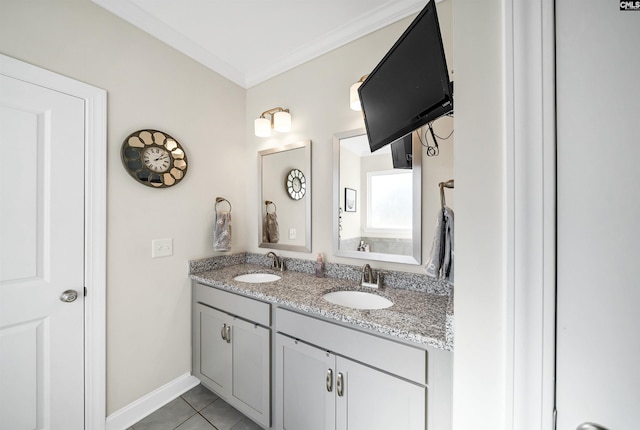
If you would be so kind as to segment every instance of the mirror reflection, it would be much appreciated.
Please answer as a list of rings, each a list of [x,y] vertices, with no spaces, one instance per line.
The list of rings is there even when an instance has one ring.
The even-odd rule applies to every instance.
[[[297,251],[311,252],[311,141],[306,141],[259,151],[260,202],[259,247]]]
[[[422,178],[421,173],[422,147],[413,134],[407,136],[404,143],[398,145],[388,145],[371,154],[364,128],[334,135],[334,218],[334,254],[338,256],[413,264],[421,264],[421,188]]]

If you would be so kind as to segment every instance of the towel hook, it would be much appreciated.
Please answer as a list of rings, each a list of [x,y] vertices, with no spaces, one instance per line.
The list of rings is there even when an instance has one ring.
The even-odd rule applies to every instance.
[[[440,193],[441,206],[443,209],[446,205],[446,202],[445,197],[444,188],[454,188],[454,180],[452,179],[445,182],[441,182],[439,183]]]
[[[226,202],[229,206],[229,212],[231,212],[232,208],[230,203],[227,199],[220,197],[216,197],[216,201],[215,206],[217,212],[217,210],[218,204],[222,202]]]
[[[265,203],[266,209],[265,209],[267,213],[270,213],[268,210],[269,210],[269,205],[273,205],[273,212],[271,212],[271,213],[275,213],[277,210],[277,206],[271,201],[266,200]]]

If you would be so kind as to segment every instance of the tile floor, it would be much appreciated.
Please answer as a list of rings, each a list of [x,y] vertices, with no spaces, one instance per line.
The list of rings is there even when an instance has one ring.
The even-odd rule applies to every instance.
[[[128,430],[262,430],[259,426],[217,396],[202,385],[199,385],[133,425]]]

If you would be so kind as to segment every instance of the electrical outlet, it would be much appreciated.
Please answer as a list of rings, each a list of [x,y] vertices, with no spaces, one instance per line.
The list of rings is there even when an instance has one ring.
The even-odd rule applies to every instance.
[[[296,239],[297,233],[296,229],[294,228],[290,228],[289,231],[289,240]]]
[[[164,239],[156,239],[152,240],[152,258],[164,257],[165,256],[169,256],[173,255],[172,238],[166,238]]]

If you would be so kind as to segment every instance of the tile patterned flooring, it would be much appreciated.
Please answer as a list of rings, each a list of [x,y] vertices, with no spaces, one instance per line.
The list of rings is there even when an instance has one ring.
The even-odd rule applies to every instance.
[[[136,423],[127,430],[263,430],[259,426],[221,399],[202,385],[198,385],[158,410]]]

